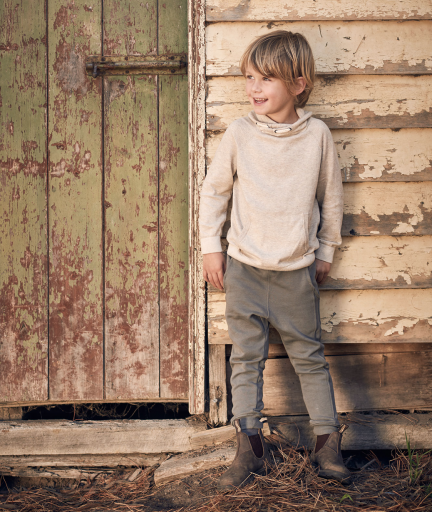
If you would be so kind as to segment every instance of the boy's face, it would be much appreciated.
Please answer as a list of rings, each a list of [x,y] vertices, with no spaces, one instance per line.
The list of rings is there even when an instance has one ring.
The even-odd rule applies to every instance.
[[[276,122],[282,123],[286,122],[295,111],[294,106],[294,101],[295,97],[289,93],[283,81],[274,77],[265,77],[252,67],[246,68],[246,93],[251,104],[257,114],[266,115]]]

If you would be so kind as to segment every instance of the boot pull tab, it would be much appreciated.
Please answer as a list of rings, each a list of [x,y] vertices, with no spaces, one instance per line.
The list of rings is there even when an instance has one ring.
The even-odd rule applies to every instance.
[[[346,431],[349,427],[347,424],[342,424],[339,429],[338,432],[341,434]]]

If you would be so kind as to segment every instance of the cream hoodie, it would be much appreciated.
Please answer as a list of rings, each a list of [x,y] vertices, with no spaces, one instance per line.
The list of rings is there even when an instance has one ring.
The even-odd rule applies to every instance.
[[[335,246],[341,245],[341,228],[343,213],[343,188],[336,150],[330,131],[324,122],[313,117],[311,113],[297,107],[299,119],[292,125],[276,123],[267,116],[257,114],[253,111],[231,123],[225,132],[210,166],[201,191],[199,224],[202,254],[222,251],[220,238],[226,218],[229,199],[233,196],[231,223],[227,236],[229,244],[228,254],[239,261],[258,268],[272,270],[292,270],[308,266],[317,258],[332,263]]]

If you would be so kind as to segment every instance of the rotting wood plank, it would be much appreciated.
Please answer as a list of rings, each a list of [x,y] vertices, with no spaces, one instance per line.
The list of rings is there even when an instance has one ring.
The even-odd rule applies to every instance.
[[[188,311],[188,203],[187,104],[187,76],[160,76],[159,107],[159,223],[160,315],[160,397],[184,398],[188,397],[188,330],[189,326]]]
[[[322,339],[323,343],[423,343],[432,341],[432,322],[430,315],[432,308],[432,295],[429,289],[386,289],[382,290],[324,290],[320,291]],[[225,317],[225,294],[220,292],[209,294],[208,299],[208,330],[209,344],[232,344],[228,334],[228,329]],[[281,343],[280,337],[275,329],[270,329],[269,338],[271,343]]]
[[[322,22],[308,21],[262,23],[258,22],[223,22],[210,24],[207,28],[206,76],[230,76],[241,75],[239,61],[245,49],[256,37],[266,35],[275,30],[288,30],[305,34],[313,50],[317,74],[416,74],[432,72],[432,54],[429,46],[424,42],[432,38],[432,20],[402,22],[394,20],[385,22],[379,21],[326,21]]]
[[[0,224],[0,401],[43,400],[48,398],[48,370],[47,277],[47,210],[46,187],[47,163],[46,150],[47,130],[46,115],[47,111],[46,98],[46,23],[44,13],[44,1],[36,0],[29,3],[1,2],[0,12],[0,117],[0,199],[2,207]]]
[[[432,130],[428,128],[412,128],[395,131],[390,129],[368,129],[336,129],[331,131],[338,153],[343,181],[350,182],[385,181],[432,181]],[[207,166],[210,165],[224,132],[209,132],[206,140]]]
[[[205,422],[181,420],[120,420],[75,422],[58,420],[2,422],[0,434],[1,438],[0,449],[0,456],[23,455],[87,455],[91,454],[104,455],[153,454],[167,452],[182,452],[190,449],[190,438],[193,433],[206,429]]]
[[[227,421],[227,407],[226,384],[226,366],[225,345],[209,345],[209,420],[212,425],[224,425]]]
[[[105,399],[159,398],[159,342],[158,237],[159,222],[158,217],[158,77],[154,75],[126,76],[106,77],[104,82],[105,158],[105,280],[105,343],[106,347],[105,370],[106,381]],[[157,36],[157,0],[150,1],[145,9],[134,9],[130,0],[120,6],[110,1],[104,8],[104,54],[123,55],[156,54]]]
[[[188,114],[188,80],[186,76],[159,76],[159,279],[160,301],[160,397],[188,398],[188,330],[189,326],[188,311]],[[187,54],[188,44],[187,0],[169,0],[158,4],[158,54],[180,53]]]
[[[413,449],[432,449],[432,414],[383,414],[371,412],[367,414],[355,413],[339,416],[340,423],[347,423],[349,427],[344,434],[342,444],[342,450],[402,449],[406,449],[406,434]],[[269,423],[272,430],[276,433],[280,433],[295,447],[305,447],[313,450],[316,441],[316,437],[310,424],[309,416],[281,416],[279,417],[269,417]]]
[[[0,408],[0,421],[18,420],[22,419],[22,407],[7,407],[3,408]]]
[[[85,57],[101,53],[101,6],[98,2],[91,9],[87,8],[88,1],[80,0],[66,4],[59,0],[54,0],[48,4],[49,54],[49,193],[48,197],[49,217],[49,252],[50,258],[49,281],[49,310],[50,334],[49,357],[49,397],[54,400],[93,399],[103,398],[103,352],[102,313],[103,307],[102,278],[102,203],[101,77],[94,79],[85,73]]]
[[[430,378],[432,367],[432,352],[413,352],[407,353],[392,353],[327,356],[334,387],[336,406],[338,412],[387,409],[414,409],[429,408],[431,399]],[[264,377],[263,400],[265,405],[263,415],[306,414],[307,410],[303,400],[299,379],[288,358],[267,359]]]
[[[345,0],[341,2],[337,0],[327,0],[321,3],[314,0],[304,0],[300,3],[296,0],[286,0],[282,3],[278,0],[250,0],[243,2],[236,0],[208,0],[206,7],[206,18],[207,22],[228,21],[269,21],[322,20],[409,20],[432,19],[432,7],[429,1],[423,2],[412,0],[407,0],[403,2],[399,0],[366,0],[360,3],[355,0]]]
[[[197,455],[193,454],[189,457],[179,456],[164,461],[156,470],[154,474],[154,481],[155,485],[159,485],[184,478],[191,475],[230,464],[234,459],[236,451],[234,447],[216,449],[203,455]]]
[[[329,128],[385,128],[432,127],[432,76],[388,75],[369,75],[365,76],[355,75],[327,75],[318,78],[305,109],[313,112],[314,116],[324,121]],[[207,119],[207,130],[225,130],[232,121],[247,114],[253,109],[244,91],[244,77],[217,77],[207,79],[208,92],[206,109]]]
[[[5,474],[6,469],[35,468],[41,468],[45,467],[54,468],[70,468],[74,467],[87,468],[112,468],[120,466],[125,467],[141,467],[152,466],[160,463],[165,459],[165,455],[159,454],[150,454],[133,453],[125,455],[120,454],[104,455],[87,455],[89,454],[77,455],[64,454],[56,455],[42,455],[0,456],[0,474]]]

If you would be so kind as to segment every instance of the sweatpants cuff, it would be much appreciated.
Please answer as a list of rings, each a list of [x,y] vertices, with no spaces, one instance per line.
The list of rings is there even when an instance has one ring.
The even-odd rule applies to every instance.
[[[340,427],[338,426],[315,426],[313,429],[315,435],[317,436],[319,435],[330,434],[334,432],[339,430]]]
[[[249,416],[245,417],[239,418],[240,424],[242,430],[247,429],[262,429],[263,425],[259,417],[256,417]],[[232,418],[231,422],[234,426],[234,420],[237,418]]]

